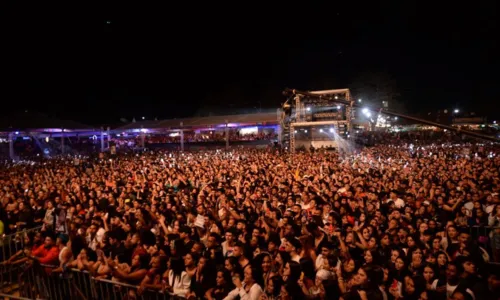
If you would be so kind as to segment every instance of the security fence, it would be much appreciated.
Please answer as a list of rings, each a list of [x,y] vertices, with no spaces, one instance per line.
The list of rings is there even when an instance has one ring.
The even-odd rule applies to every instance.
[[[36,227],[29,229],[22,230],[8,235],[4,235],[0,237],[0,249],[1,247],[0,256],[0,262],[6,261],[13,255],[20,250],[24,249],[25,243],[24,237],[32,232],[38,232],[42,229],[41,225],[40,227]]]
[[[131,285],[114,281],[103,279],[99,279],[92,277],[90,273],[74,269],[67,270],[62,273],[54,273],[55,266],[36,264],[26,268],[19,273],[17,295],[11,299],[18,297],[21,299],[44,299],[65,300],[72,299],[95,300],[130,300],[134,299],[141,300],[158,300],[183,299],[167,292],[151,290],[138,291],[138,286]]]

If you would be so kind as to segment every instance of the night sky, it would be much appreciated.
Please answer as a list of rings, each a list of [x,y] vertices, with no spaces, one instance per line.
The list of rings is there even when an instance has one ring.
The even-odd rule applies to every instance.
[[[328,5],[278,5],[271,2],[258,6],[253,2],[235,2],[231,5],[197,4],[190,2],[184,7],[175,2],[168,6],[130,6],[111,4],[68,6],[40,4],[32,7],[13,0],[11,5],[2,4],[0,19],[2,27],[2,79],[1,83],[2,115],[25,110],[41,112],[60,118],[76,120],[87,124],[116,123],[122,118],[174,118],[206,113],[209,107],[220,107],[276,109],[285,99],[280,92],[286,87],[308,90],[351,87],[365,74],[386,74],[394,80],[399,97],[411,114],[424,113],[433,109],[458,107],[464,111],[495,116],[500,110],[498,16],[495,1],[472,2],[462,8],[458,3],[438,8],[438,2],[389,1],[369,1],[345,1]]]

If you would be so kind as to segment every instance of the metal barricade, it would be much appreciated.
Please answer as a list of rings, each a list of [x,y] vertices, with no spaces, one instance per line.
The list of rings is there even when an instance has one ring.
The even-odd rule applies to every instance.
[[[68,275],[68,280],[70,281],[70,285],[74,292],[76,299],[98,299],[95,294],[95,290],[93,280],[91,274],[87,271],[81,271],[77,269],[71,269]]]
[[[141,292],[143,293],[138,294],[138,286],[131,285],[127,284],[104,279],[93,279],[94,283],[96,299],[103,300],[180,300],[185,298],[176,296],[166,292],[151,290],[145,290]]]
[[[0,245],[1,249],[0,254],[0,262],[7,260],[13,255],[20,250],[24,249],[24,236],[31,232],[36,232],[40,231],[42,226],[33,228],[22,230],[12,234],[2,236],[0,239]]]
[[[477,244],[483,248],[487,253],[489,257],[489,262],[500,262],[500,245],[498,242],[500,239],[500,232],[497,233],[499,226],[470,226],[469,230],[472,240],[477,242]]]
[[[16,300],[33,300],[30,298],[20,297],[8,294],[0,293],[0,299],[7,299],[11,300],[9,299]]]
[[[93,278],[89,272],[75,269],[71,269],[61,273],[51,273],[58,266],[52,266],[36,264],[24,270],[19,277],[19,287],[18,292],[20,296],[30,299],[34,299],[67,300],[71,299],[94,300],[156,300],[185,299],[160,291],[150,290],[146,290],[139,294],[138,291],[138,286],[131,285],[124,283],[103,279],[99,279]]]

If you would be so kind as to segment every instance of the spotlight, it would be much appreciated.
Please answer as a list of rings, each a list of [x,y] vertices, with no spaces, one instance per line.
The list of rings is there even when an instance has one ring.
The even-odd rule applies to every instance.
[[[311,108],[309,107],[306,108],[307,111],[311,111]]]
[[[333,133],[334,132],[334,128],[330,128],[329,131],[331,133]]]
[[[320,132],[323,132],[323,129],[319,129]]]
[[[459,113],[459,109],[455,109],[454,112],[455,113]]]
[[[340,110],[341,108],[341,106],[339,105],[337,105],[337,110]]]

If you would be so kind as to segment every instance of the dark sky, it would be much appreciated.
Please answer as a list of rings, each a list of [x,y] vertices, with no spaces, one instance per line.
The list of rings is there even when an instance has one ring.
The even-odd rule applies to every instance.
[[[213,1],[202,5],[189,2],[184,7],[174,2],[169,6],[126,6],[122,4],[104,4],[73,6],[22,5],[18,0],[9,5],[1,3],[2,75],[1,85],[2,115],[14,110],[28,110],[42,112],[61,118],[72,119],[91,124],[116,122],[122,117],[172,118],[193,115],[206,104],[226,106],[276,108],[284,99],[280,92],[286,87],[308,90],[350,87],[362,73],[383,72],[395,79],[400,97],[411,113],[423,112],[432,108],[459,107],[466,111],[494,113],[500,111],[499,74],[498,8],[494,1],[472,2],[463,7],[458,4],[440,7],[438,2],[384,1],[345,1],[328,5],[280,5],[269,2],[260,6],[252,2],[216,6]]]

